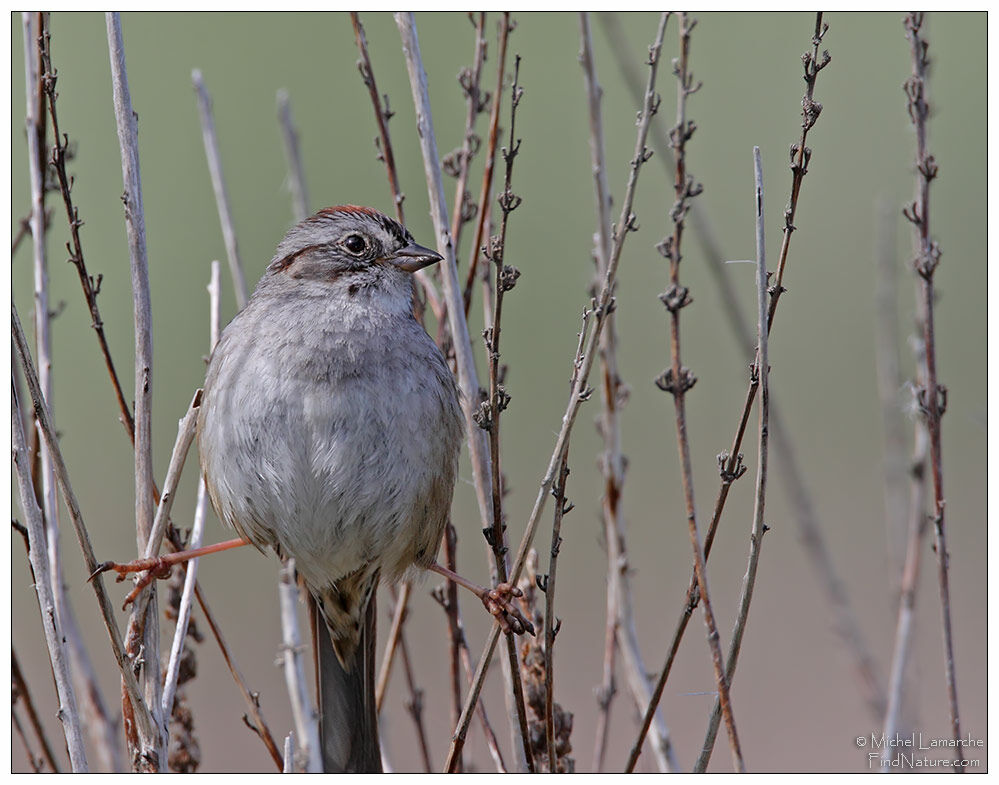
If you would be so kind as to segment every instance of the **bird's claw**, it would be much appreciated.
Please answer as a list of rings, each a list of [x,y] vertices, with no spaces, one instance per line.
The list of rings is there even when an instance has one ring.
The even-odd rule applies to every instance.
[[[497,621],[505,634],[511,633],[519,635],[527,632],[534,637],[535,631],[533,625],[523,614],[512,599],[523,596],[522,590],[508,583],[501,583],[491,590],[487,590],[482,597],[482,601],[486,609]]]

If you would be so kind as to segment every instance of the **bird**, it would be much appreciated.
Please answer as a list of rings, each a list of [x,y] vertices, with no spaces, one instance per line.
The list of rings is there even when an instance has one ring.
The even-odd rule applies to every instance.
[[[210,358],[197,421],[197,441],[208,494],[219,519],[260,550],[291,558],[315,606],[313,626],[323,767],[328,772],[380,772],[381,764],[374,693],[375,621],[373,596],[380,580],[397,581],[433,565],[450,511],[464,430],[460,393],[444,355],[413,314],[413,273],[443,259],[437,252],[416,243],[404,225],[372,208],[344,204],[323,209],[291,228],[281,241],[249,301],[224,330]]]

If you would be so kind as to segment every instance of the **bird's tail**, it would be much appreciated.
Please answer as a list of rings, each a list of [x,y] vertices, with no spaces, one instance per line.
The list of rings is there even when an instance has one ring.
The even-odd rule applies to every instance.
[[[329,630],[321,612],[311,602],[320,716],[319,730],[324,772],[329,773],[382,773],[375,698],[375,600],[373,591],[363,615],[357,649],[346,665],[341,663],[334,649]]]

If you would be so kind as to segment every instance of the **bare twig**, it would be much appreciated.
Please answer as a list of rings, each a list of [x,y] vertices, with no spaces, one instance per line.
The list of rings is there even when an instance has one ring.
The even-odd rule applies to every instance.
[[[615,225],[610,256],[598,296],[593,301],[584,325],[584,332],[589,328],[581,353],[573,361],[579,363],[579,375],[569,397],[558,436],[510,573],[510,582],[518,581],[556,476],[581,404],[592,396],[592,389],[587,386],[589,376],[596,354],[596,346],[608,315],[614,307],[613,291],[625,237],[638,227],[632,209],[640,168],[648,158],[646,143],[651,120],[661,103],[654,89],[659,58],[668,15],[664,14],[660,19],[655,40],[649,48],[649,79],[639,116],[635,153],[632,159],[619,222]],[[478,699],[487,667],[498,639],[500,628],[498,623],[494,623],[476,668],[476,672],[452,741],[445,770],[449,769],[464,741],[470,721],[471,711]]]
[[[481,403],[476,414],[476,423],[488,433],[490,453],[493,531],[484,533],[494,557],[494,580],[503,583],[507,582],[505,519],[502,502],[504,492],[500,445],[500,429],[501,415],[510,401],[510,397],[501,383],[500,350],[502,311],[505,293],[513,289],[520,272],[514,267],[504,264],[509,215],[521,204],[521,198],[512,192],[511,183],[514,160],[519,150],[521,140],[515,138],[516,112],[524,91],[519,84],[519,55],[515,58],[514,79],[511,91],[511,113],[508,145],[502,149],[505,166],[504,189],[498,200],[502,213],[499,235],[491,237],[485,256],[495,269],[493,290],[494,296],[491,310],[492,318],[483,333],[488,359],[489,388],[487,402]],[[536,769],[534,761],[517,649],[513,634],[507,633],[507,652],[513,677],[514,697],[527,771],[534,773]]]
[[[202,127],[203,140],[226,250],[238,308],[242,309],[246,304],[248,290],[241,261],[223,173],[217,135],[215,127],[211,96],[205,87],[201,71],[195,68],[192,72],[192,82],[197,93],[199,113]]]
[[[22,369],[43,438],[52,453],[54,470],[83,554],[88,574],[93,574],[98,566],[78,502],[71,486],[67,470],[40,389],[38,379],[16,307],[12,302],[12,334],[15,353]],[[104,585],[102,576],[98,575],[91,581],[111,643],[115,659],[123,678],[124,690],[134,708],[131,718],[141,728],[140,733],[147,738],[153,736],[156,727],[143,699],[130,661],[125,653],[120,631],[114,616],[114,611]]]
[[[12,703],[22,702],[33,730],[38,740],[45,761],[53,773],[59,773],[59,768],[44,729],[42,726],[30,694],[27,683],[21,672],[18,659],[12,645],[11,650],[11,673],[13,690],[15,694],[12,698]],[[24,536],[28,537],[27,529]]]
[[[378,91],[370,58],[365,33],[357,12],[351,12],[351,19],[360,56],[358,67],[363,82],[368,89],[375,115],[379,134],[375,141],[379,160],[384,162],[397,218],[405,226],[403,204],[406,195],[400,190],[398,175],[389,131],[388,122],[394,114],[389,107],[388,96],[384,95],[384,107]],[[443,320],[443,304],[431,277],[425,270],[419,270],[414,275],[439,323]]]
[[[504,12],[500,25],[497,64],[497,80],[490,113],[489,132],[482,183],[478,202],[479,209],[474,238],[469,250],[469,260],[467,277],[463,293],[463,305],[466,318],[470,307],[473,286],[478,266],[478,260],[483,239],[486,235],[486,226],[490,215],[492,182],[498,145],[500,101],[505,75],[505,66],[508,38],[512,29],[509,12]]]
[[[812,153],[805,145],[808,132],[814,125],[822,106],[812,99],[817,74],[831,61],[827,51],[819,58],[818,49],[829,26],[822,24],[822,12],[817,14],[815,32],[812,39],[813,51],[804,54],[806,93],[802,101],[802,134],[800,143],[791,146],[792,187],[788,205],[784,213],[783,241],[780,254],[782,269],[786,259],[802,180],[807,171],[807,163]],[[835,608],[840,612],[840,618],[849,623],[849,632],[844,634],[858,655],[858,663],[870,696],[876,696],[878,689],[870,658],[864,656],[866,652],[854,618],[849,609],[842,583],[836,575],[814,520],[809,499],[799,478],[787,486],[797,490],[793,504],[799,511],[808,513],[809,526],[802,525],[809,553],[820,567]],[[709,554],[732,483],[746,472],[740,449],[758,389],[758,376],[752,373],[731,450],[719,454],[718,459],[721,482],[712,517],[704,541],[705,560]],[[657,705],[691,614],[700,600],[696,580],[692,577],[684,605],[662,668],[650,708]],[[782,290],[779,285],[770,289],[771,301],[768,313],[768,336],[772,330],[776,293]],[[636,758],[646,733],[642,729],[631,754],[631,766]],[[790,472],[797,472],[792,460],[784,467]],[[785,445],[787,456],[792,455],[788,441]]]
[[[135,493],[137,550],[140,554],[145,551],[153,525],[154,510],[151,413],[153,376],[152,345],[152,322],[138,146],[137,116],[133,110],[129,92],[119,14],[107,12],[106,21],[116,121],[121,157],[124,188],[123,200],[131,269],[135,331]],[[147,736],[139,725],[139,736],[126,735],[133,758],[140,769],[158,771],[166,760],[166,725],[161,713],[161,687],[159,667],[160,648],[154,587],[150,587],[148,609],[153,623],[147,623],[146,617],[132,613],[126,638],[130,653],[137,654],[141,644],[145,666],[140,671],[148,709],[155,724],[155,732]],[[123,713],[128,717],[129,709],[123,705]]]
[[[682,257],[681,246],[688,201],[699,194],[702,188],[686,170],[685,144],[693,134],[696,126],[686,117],[686,99],[701,86],[694,84],[689,69],[690,34],[695,22],[682,12],[679,32],[680,54],[674,61],[674,73],[678,79],[676,123],[670,132],[675,164],[674,202],[669,214],[673,224],[672,232],[657,248],[669,262],[669,287],[659,296],[669,313],[669,336],[671,367],[656,380],[657,387],[673,395],[677,442],[686,515],[696,574],[720,703],[725,718],[735,770],[743,773],[745,769],[730,702],[729,691],[715,618],[710,601],[703,549],[697,527],[692,464],[686,416],[685,395],[697,380],[681,362],[680,311],[691,302],[688,289],[679,283],[679,267]]]
[[[430,202],[431,214],[437,235],[437,249],[443,256],[441,275],[448,312],[448,321],[455,352],[459,387],[462,392],[462,404],[468,435],[474,482],[483,530],[494,528],[490,498],[491,462],[485,433],[475,423],[478,395],[478,383],[469,333],[462,305],[455,258],[455,252],[448,229],[447,210],[430,106],[426,74],[422,65],[413,14],[400,14],[395,15],[402,39],[413,96]],[[514,696],[514,680],[519,677],[519,668],[513,670],[505,659],[502,671],[507,685],[506,696]],[[514,707],[508,706],[512,735],[516,737],[519,725]]]
[[[601,394],[602,411],[598,428],[605,444],[600,464],[604,477],[604,492],[601,505],[607,554],[607,607],[602,682],[598,692],[597,732],[593,760],[593,771],[602,771],[610,720],[610,709],[615,690],[614,676],[616,653],[621,648],[629,688],[639,709],[649,705],[651,694],[648,673],[639,647],[629,573],[627,543],[621,506],[625,471],[621,440],[619,411],[624,398],[617,362],[617,341],[615,315],[611,313],[599,342],[602,375]],[[581,60],[589,108],[591,162],[594,179],[597,225],[594,253],[598,279],[605,271],[611,243],[610,191],[608,185],[601,106],[602,90],[598,82],[593,53],[589,14],[580,12]],[[660,771],[672,771],[679,768],[672,749],[669,733],[661,714],[657,712],[652,726],[653,750]],[[642,100],[640,86],[635,100]]]
[[[923,330],[923,385],[918,394],[919,409],[925,420],[929,438],[929,463],[931,470],[934,506],[932,517],[938,566],[938,583],[941,603],[945,674],[949,703],[952,737],[956,741],[961,738],[952,631],[949,579],[949,560],[945,532],[945,501],[943,485],[941,419],[946,407],[947,389],[937,381],[934,300],[934,276],[940,261],[941,249],[930,233],[929,186],[938,173],[938,167],[927,146],[927,120],[930,112],[927,98],[928,42],[921,36],[924,16],[921,12],[912,12],[905,19],[906,34],[911,46],[913,72],[905,84],[909,114],[916,131],[916,199],[903,211],[914,227],[915,241],[914,269],[919,277],[921,290],[920,313]],[[955,772],[963,772],[963,766],[956,760],[954,766]]]
[[[917,420],[914,426],[913,454],[910,465],[906,554],[901,578],[898,613],[884,722],[885,733],[895,734],[899,730],[907,670],[911,655],[911,646],[916,618],[915,610],[922,550],[930,518],[926,513],[927,464],[929,452],[929,438],[925,421]],[[922,337],[914,339],[917,371],[916,388],[922,387],[924,363]],[[882,771],[890,771],[891,749],[882,752]]]
[[[301,654],[303,646],[298,624],[298,589],[296,584],[294,559],[288,558],[282,566],[279,585],[283,640],[281,656],[297,734],[299,751],[306,773],[322,773],[322,762],[317,713],[306,686],[305,669]]]
[[[68,656],[68,647],[62,638],[53,595],[49,564],[47,559],[43,517],[36,501],[28,464],[26,440],[23,432],[20,403],[15,396],[12,411],[12,449],[18,485],[20,506],[23,512],[30,542],[29,553],[46,643],[60,704],[58,714],[62,723],[73,772],[89,771],[76,699],[71,677]]]
[[[194,595],[199,559],[193,559],[187,563],[182,594],[178,609],[174,635],[163,690],[163,716],[171,717],[179,672],[180,661],[187,632]],[[213,350],[220,333],[220,302],[221,296],[220,263],[215,259],[211,264],[210,282],[207,288],[209,294],[210,310],[210,349]],[[196,505],[193,524],[188,547],[194,549],[202,546],[208,503],[207,491],[203,475],[199,476]]]
[[[214,617],[203,598],[200,587],[196,583],[195,588],[196,595],[207,622],[216,640],[225,661],[243,697],[252,718],[252,724],[245,714],[244,723],[262,740],[278,770],[282,772],[284,764],[282,753],[278,747],[262,715],[260,708],[259,693],[250,690],[244,678],[232,659],[230,651],[222,636],[220,629]]]
[[[734,676],[754,589],[764,534],[768,528],[764,522],[768,461],[769,393],[767,290],[768,277],[765,252],[762,167],[759,147],[754,147],[757,288],[758,300],[758,349],[754,372],[758,380],[760,395],[758,439],[758,458],[753,520],[747,569],[740,597],[739,607],[726,662],[726,677],[730,685]],[[721,709],[720,701],[716,700],[709,724],[709,729],[694,771],[705,772],[714,745]]]
[[[309,201],[299,145],[298,133],[292,118],[289,96],[287,90],[281,88],[277,94],[278,113],[288,161],[288,183],[292,198],[294,219],[300,222],[309,216],[308,205]]]
[[[66,166],[68,147],[68,136],[61,132],[56,109],[56,73],[51,64],[48,35],[43,35],[40,40],[42,65],[54,140],[51,156],[51,164],[57,176],[70,228],[71,242],[67,247],[70,254],[70,261],[76,268],[91,317],[92,323],[118,404],[121,420],[133,444],[135,440],[134,421],[111,357],[97,300],[103,276],[92,277],[86,267],[79,230],[83,223],[71,197],[72,179],[67,175]]]
[[[42,392],[51,412],[54,404],[53,393],[50,311],[47,257],[45,250],[46,208],[46,96],[50,95],[49,76],[50,71],[48,13],[23,13],[27,116],[27,135],[32,198],[31,230],[34,254],[34,315],[37,359]],[[40,486],[40,494],[55,608],[61,632],[67,644],[67,656],[85,729],[104,768],[113,771],[121,766],[117,734],[96,680],[95,670],[79,631],[79,626],[63,580],[58,501],[51,456],[33,425],[30,443],[38,447],[39,466],[33,477],[36,487]]]
[[[872,716],[880,718],[884,713],[885,698],[875,661],[850,601],[846,583],[838,573],[825,540],[812,495],[808,488],[796,456],[790,431],[784,424],[776,394],[772,392],[770,403],[771,442],[780,468],[777,475],[801,532],[801,542],[813,566],[813,572],[831,607],[832,615],[831,628],[843,641],[854,659],[863,695]],[[750,328],[726,269],[725,258],[702,204],[694,201],[688,215],[691,230],[700,242],[703,255],[722,301],[721,311],[725,316],[731,332],[747,361],[751,361],[755,353]],[[610,41],[618,65],[636,100],[642,93],[638,74],[624,54],[626,47],[615,13],[600,13],[599,18]],[[657,125],[652,128],[652,145],[662,165],[673,175],[672,156],[667,155],[668,141],[666,131]],[[705,556],[714,531],[710,526],[705,541]]]

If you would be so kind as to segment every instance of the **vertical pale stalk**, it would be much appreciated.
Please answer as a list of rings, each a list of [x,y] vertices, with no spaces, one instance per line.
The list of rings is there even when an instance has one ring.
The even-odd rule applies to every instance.
[[[303,645],[298,623],[298,588],[296,583],[294,559],[290,558],[282,565],[279,583],[279,593],[283,639],[282,646],[282,663],[300,749],[306,773],[319,773],[323,772],[317,713],[306,686],[305,669],[302,656]]]
[[[630,166],[620,219],[615,227],[609,260],[597,297],[593,299],[593,308],[585,312],[584,334],[589,328],[588,336],[580,338],[581,352],[577,351],[574,361],[578,374],[576,384],[572,387],[553,450],[510,572],[510,582],[515,583],[520,577],[559,468],[581,405],[591,397],[593,391],[587,384],[596,354],[596,347],[607,317],[614,307],[613,293],[625,237],[637,228],[636,217],[632,210],[640,169],[650,155],[646,143],[652,118],[658,110],[660,101],[655,91],[655,83],[668,14],[662,14],[655,39],[649,50],[649,78],[639,117],[635,150]],[[464,743],[472,712],[479,698],[486,672],[500,634],[500,625],[494,621],[479,661],[449,751],[444,771],[451,771]]]
[[[610,313],[599,343],[602,376],[601,393],[602,410],[598,429],[605,444],[600,464],[604,477],[602,512],[607,553],[607,613],[602,681],[598,696],[599,708],[597,733],[593,759],[593,769],[601,772],[610,724],[610,708],[615,690],[614,673],[617,649],[622,652],[628,687],[639,710],[648,705],[652,694],[646,667],[640,650],[632,596],[624,522],[621,511],[624,470],[619,412],[619,378],[617,364],[617,341],[614,313]],[[601,108],[602,89],[598,83],[593,55],[589,13],[580,13],[581,48],[579,58],[583,69],[589,112],[591,163],[594,181],[597,222],[596,242],[594,250],[598,279],[604,274],[611,251],[611,198],[607,180],[604,137]],[[665,772],[678,770],[678,765],[673,752],[668,729],[658,709],[652,721],[653,753],[659,770]]]
[[[119,14],[107,12],[106,20],[117,131],[120,146],[124,189],[123,199],[131,269],[135,333],[135,494],[137,551],[143,554],[152,529],[155,506],[151,439],[152,373],[152,323],[137,133],[137,119],[132,107],[127,77],[124,48]],[[128,637],[132,653],[138,653],[139,642],[134,636],[141,632],[144,663],[141,673],[147,705],[156,725],[155,735],[139,738],[141,749],[133,748],[134,766],[140,770],[159,771],[166,762],[166,735],[161,709],[161,687],[159,669],[159,629],[154,587],[149,587],[148,618],[131,617]]]
[[[292,118],[289,95],[286,89],[280,89],[277,94],[278,112],[288,163],[288,183],[292,198],[294,219],[300,222],[309,216],[308,208],[309,200],[299,144],[299,137]]]
[[[924,418],[929,440],[929,462],[933,493],[933,508],[931,518],[934,526],[938,584],[940,598],[945,680],[948,696],[952,737],[956,743],[961,737],[952,627],[949,577],[949,554],[947,548],[945,524],[945,499],[943,484],[941,419],[947,405],[946,388],[938,383],[935,334],[935,298],[934,277],[940,261],[940,248],[930,232],[930,183],[938,175],[938,167],[933,156],[929,153],[927,139],[927,122],[930,112],[927,96],[928,66],[928,43],[922,36],[923,12],[912,12],[905,18],[906,36],[910,40],[913,72],[905,84],[909,113],[916,132],[916,199],[903,211],[914,227],[915,241],[914,268],[920,280],[919,305],[923,331],[922,385],[917,398],[921,414]],[[953,767],[956,772],[964,772],[964,767],[956,760]]]
[[[477,408],[479,384],[458,280],[454,246],[451,240],[442,176],[430,108],[427,80],[421,61],[413,14],[396,14],[396,21],[400,31],[413,97],[428,189],[431,216],[437,235],[437,250],[444,258],[441,264],[442,283],[448,310],[448,322],[455,350],[459,387],[462,392],[462,405],[466,423],[474,481],[483,529],[493,529],[490,486],[492,470],[486,433],[475,422],[474,415]],[[508,688],[504,693],[510,702],[514,693],[513,680],[520,675],[512,672],[507,659],[501,659],[504,680]],[[514,706],[507,704],[512,738],[519,738],[519,723]],[[514,742],[513,748],[520,764],[527,762],[517,751],[519,746]]]
[[[33,572],[45,638],[60,704],[58,716],[62,723],[73,772],[89,772],[68,658],[68,647],[61,636],[49,572],[42,514],[37,504],[32,483],[27,447],[22,425],[20,405],[15,396],[12,411],[12,447],[20,501],[29,535],[29,556]]]
[[[238,308],[245,307],[248,297],[248,291],[239,252],[224,176],[222,170],[221,157],[214,120],[211,97],[205,87],[201,71],[195,68],[192,72],[192,82],[197,93],[199,113],[202,127],[203,140],[230,270],[234,285],[234,290]]]

